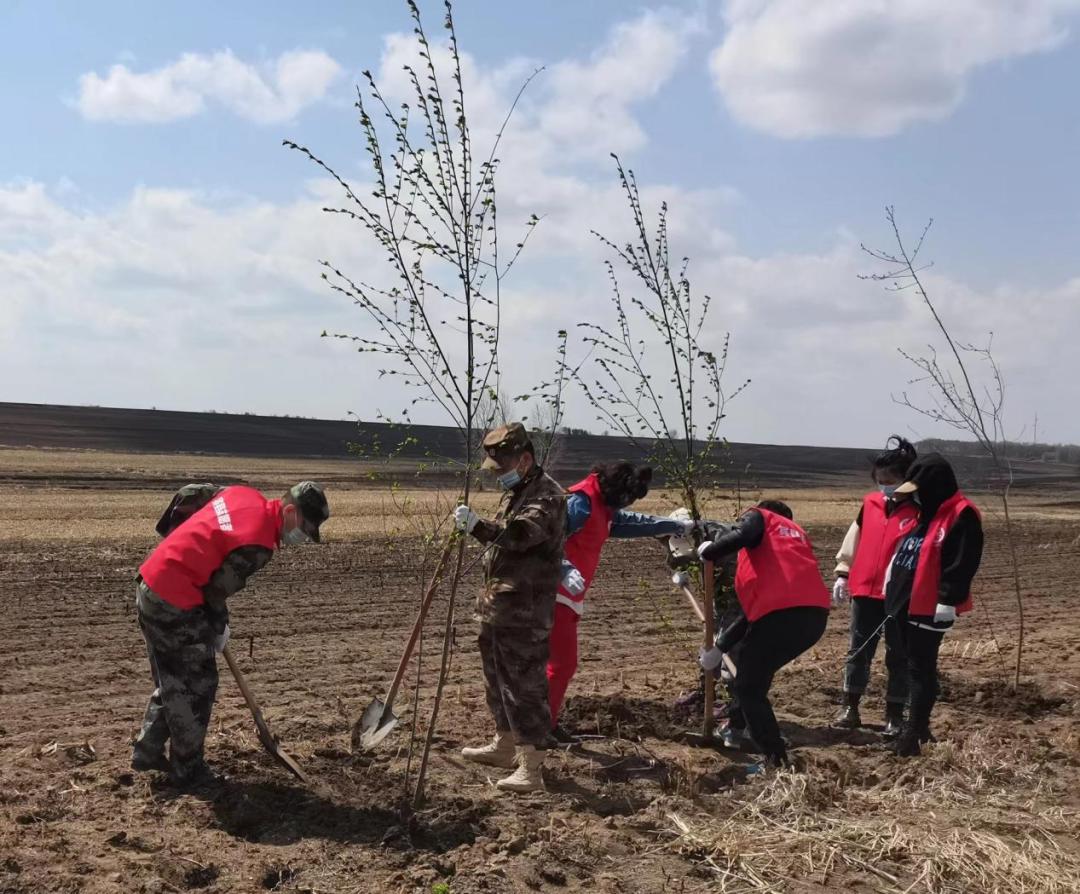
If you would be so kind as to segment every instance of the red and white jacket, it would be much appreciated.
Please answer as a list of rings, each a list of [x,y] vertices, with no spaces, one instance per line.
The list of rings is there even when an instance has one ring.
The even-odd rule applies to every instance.
[[[883,600],[886,577],[893,557],[902,538],[911,531],[918,521],[918,508],[912,501],[906,501],[894,506],[890,513],[885,513],[889,501],[879,490],[865,495],[859,518],[852,526],[837,557],[837,575],[848,577],[850,593],[854,597],[865,597]]]
[[[589,516],[583,527],[565,540],[564,552],[566,560],[573,564],[585,579],[585,590],[579,595],[573,596],[560,585],[556,597],[556,602],[567,606],[580,616],[584,609],[584,599],[598,567],[603,547],[609,538],[614,512],[605,502],[601,493],[598,476],[594,473],[566,489],[571,493],[581,492],[589,498],[591,507]]]

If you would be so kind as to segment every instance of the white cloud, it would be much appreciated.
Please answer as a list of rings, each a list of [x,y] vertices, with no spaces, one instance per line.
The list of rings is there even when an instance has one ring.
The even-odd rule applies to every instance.
[[[160,68],[139,73],[122,64],[113,65],[105,76],[92,72],[82,75],[77,103],[80,112],[86,119],[103,121],[161,123],[191,117],[205,110],[207,101],[216,102],[236,114],[258,123],[273,123],[290,119],[307,106],[321,99],[342,73],[342,67],[323,51],[299,50],[284,53],[262,70],[237,58],[230,50],[207,55],[186,53],[176,61]]]
[[[723,11],[727,32],[709,60],[714,82],[735,119],[759,130],[788,139],[838,135],[877,137],[895,134],[913,123],[942,119],[952,113],[963,100],[971,76],[982,67],[1058,47],[1067,39],[1069,19],[1080,10],[1077,0],[787,0],[728,0]]]

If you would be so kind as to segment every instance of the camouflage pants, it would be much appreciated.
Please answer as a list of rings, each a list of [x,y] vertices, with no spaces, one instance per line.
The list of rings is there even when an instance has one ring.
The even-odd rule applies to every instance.
[[[170,742],[170,760],[173,776],[180,781],[199,770],[203,762],[204,743],[218,684],[216,658],[212,643],[214,631],[205,609],[181,610],[161,600],[144,583],[139,584],[136,600],[139,624],[145,640],[155,689],[149,700],[141,729],[134,746],[136,756],[151,759],[163,756],[166,742]]]
[[[516,744],[544,746],[551,728],[551,721],[546,670],[549,654],[548,631],[531,628],[499,627],[481,623],[479,643],[485,681],[486,702],[500,732],[512,731]]]

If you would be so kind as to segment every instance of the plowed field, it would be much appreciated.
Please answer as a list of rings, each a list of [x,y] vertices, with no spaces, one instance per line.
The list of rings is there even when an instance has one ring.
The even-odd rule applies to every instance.
[[[1080,890],[1080,622],[1077,618],[1080,512],[1062,493],[1026,494],[1017,508],[1028,628],[1022,687],[1008,691],[1017,626],[1000,517],[987,499],[988,552],[977,586],[977,610],[950,633],[943,650],[944,696],[934,718],[938,743],[909,762],[885,755],[873,726],[881,721],[881,658],[864,709],[868,730],[845,734],[828,726],[839,701],[848,612],[837,609],[821,644],[779,674],[772,698],[801,765],[798,772],[746,777],[755,756],[699,744],[696,723],[673,714],[672,701],[693,683],[700,632],[668,580],[661,547],[652,541],[610,543],[581,626],[582,662],[567,705],[567,724],[586,736],[580,746],[552,754],[546,769],[549,792],[522,797],[498,794],[491,775],[458,759],[459,748],[489,736],[470,605],[475,573],[460,596],[452,668],[434,746],[425,807],[406,821],[400,808],[417,763],[408,761],[411,720],[430,711],[446,600],[437,600],[424,636],[422,671],[410,668],[398,704],[403,723],[373,756],[352,756],[348,728],[372,698],[383,693],[395,670],[430,562],[418,533],[445,502],[427,491],[395,495],[352,478],[348,464],[0,450],[0,819],[0,891],[679,891],[1073,891]],[[326,544],[282,552],[232,603],[233,646],[276,734],[316,782],[306,789],[262,752],[242,700],[224,665],[207,757],[230,780],[209,795],[179,795],[157,774],[131,774],[130,744],[152,685],[133,606],[135,569],[154,543],[153,524],[178,481],[246,479],[270,492],[309,475],[325,479],[334,516],[324,529]],[[783,492],[815,540],[825,571],[855,510],[859,493],[818,489]],[[669,511],[660,495],[643,508]]]

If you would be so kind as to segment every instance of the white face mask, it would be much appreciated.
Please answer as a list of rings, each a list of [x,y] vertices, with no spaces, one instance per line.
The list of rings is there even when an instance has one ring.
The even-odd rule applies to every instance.
[[[283,546],[298,546],[306,543],[313,542],[311,538],[303,529],[298,527],[286,532],[282,534],[281,541]]]
[[[521,473],[516,469],[498,476],[497,480],[499,484],[503,489],[508,490],[519,484],[522,478]]]

